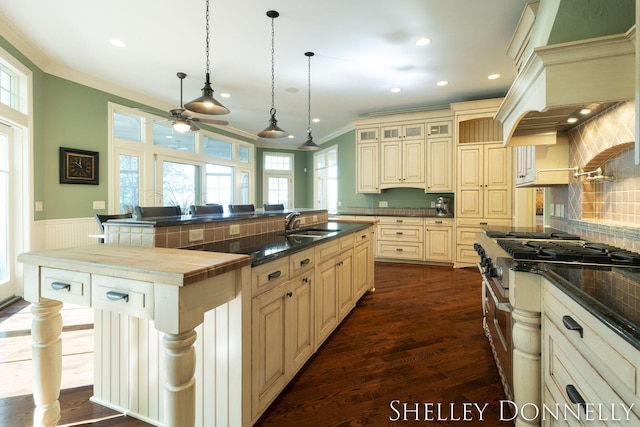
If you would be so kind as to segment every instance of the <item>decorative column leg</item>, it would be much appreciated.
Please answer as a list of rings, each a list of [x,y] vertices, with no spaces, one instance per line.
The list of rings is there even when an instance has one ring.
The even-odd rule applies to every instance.
[[[541,406],[541,314],[537,312],[532,312],[519,309],[514,309],[512,313],[513,323],[512,331],[513,343],[513,364],[514,388],[513,392],[515,404],[519,410],[519,415],[515,422],[516,427],[533,426],[540,426],[540,418],[535,415]]]
[[[63,306],[62,302],[44,299],[39,302],[33,303],[31,309],[33,316],[31,331],[32,338],[34,342],[32,346],[32,372],[33,396],[36,407],[33,419],[33,426],[55,426],[60,418],[60,411],[59,396],[61,384],[62,360],[62,342],[60,337],[62,330],[62,317],[59,312]]]
[[[163,341],[165,349],[166,373],[165,396],[165,416],[164,425],[168,427],[184,427],[195,426],[195,380],[194,376],[196,364],[196,354],[193,346],[197,335],[194,330],[179,334],[165,334]]]

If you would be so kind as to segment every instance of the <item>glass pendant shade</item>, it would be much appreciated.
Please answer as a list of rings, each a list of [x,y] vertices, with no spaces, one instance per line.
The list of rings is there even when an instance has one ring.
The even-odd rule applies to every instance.
[[[184,133],[188,132],[191,128],[190,124],[185,120],[183,119],[179,119],[174,122],[173,126],[172,126],[175,131],[180,133]]]
[[[271,116],[269,122],[269,126],[256,135],[263,138],[272,138],[270,139],[278,138],[282,138],[288,136],[288,133],[277,126],[277,121],[275,117],[276,110],[273,107],[270,112]]]
[[[199,97],[183,105],[186,109],[195,113],[213,115],[220,115],[227,114],[231,111],[228,109],[214,98],[213,97],[213,90],[210,81],[209,73],[206,73],[206,80],[203,88],[202,89],[202,96]]]

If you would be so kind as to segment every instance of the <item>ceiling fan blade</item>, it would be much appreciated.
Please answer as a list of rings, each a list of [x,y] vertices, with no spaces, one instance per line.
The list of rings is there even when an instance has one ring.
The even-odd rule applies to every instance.
[[[190,126],[190,130],[194,132],[195,132],[201,129],[200,128],[194,124],[192,120],[188,120],[188,122]]]
[[[210,124],[225,126],[229,124],[229,122],[224,120],[209,119],[193,117],[190,117],[189,120],[194,121]]]

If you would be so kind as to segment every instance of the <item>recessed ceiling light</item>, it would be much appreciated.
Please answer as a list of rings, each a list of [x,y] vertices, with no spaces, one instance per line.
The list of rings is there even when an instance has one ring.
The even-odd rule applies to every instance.
[[[290,134],[288,136],[289,139],[293,139],[296,137],[294,135]]]
[[[116,39],[111,39],[110,42],[113,46],[120,47],[126,47],[127,45],[124,41]]]
[[[231,95],[228,93],[221,93],[220,96],[224,98],[229,98]]]
[[[299,91],[299,89],[294,87],[289,87],[291,88],[286,88],[285,91],[289,93],[298,93]]]
[[[439,86],[444,86],[448,85],[449,82],[444,80],[442,81],[438,81],[436,84]]]
[[[500,74],[496,73],[497,74],[492,74],[488,76],[488,79],[492,80],[500,78],[501,76]]]
[[[574,123],[578,121],[578,119],[574,117],[571,117],[567,119],[567,122],[570,123]]]
[[[320,122],[320,119],[318,118],[314,118],[313,117],[312,122],[316,123]]]
[[[431,39],[424,37],[417,40],[416,43],[417,46],[425,46],[430,44],[431,43]]]
[[[401,92],[401,88],[395,87],[397,88],[392,88],[390,91],[393,93],[397,93]]]

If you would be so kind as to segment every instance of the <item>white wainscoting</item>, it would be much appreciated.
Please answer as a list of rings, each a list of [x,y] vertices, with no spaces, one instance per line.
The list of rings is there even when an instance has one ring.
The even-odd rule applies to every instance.
[[[89,236],[100,234],[99,226],[95,218],[89,217],[87,218],[77,218],[35,221],[34,226],[33,250],[45,250],[88,245],[99,244],[99,239]]]

